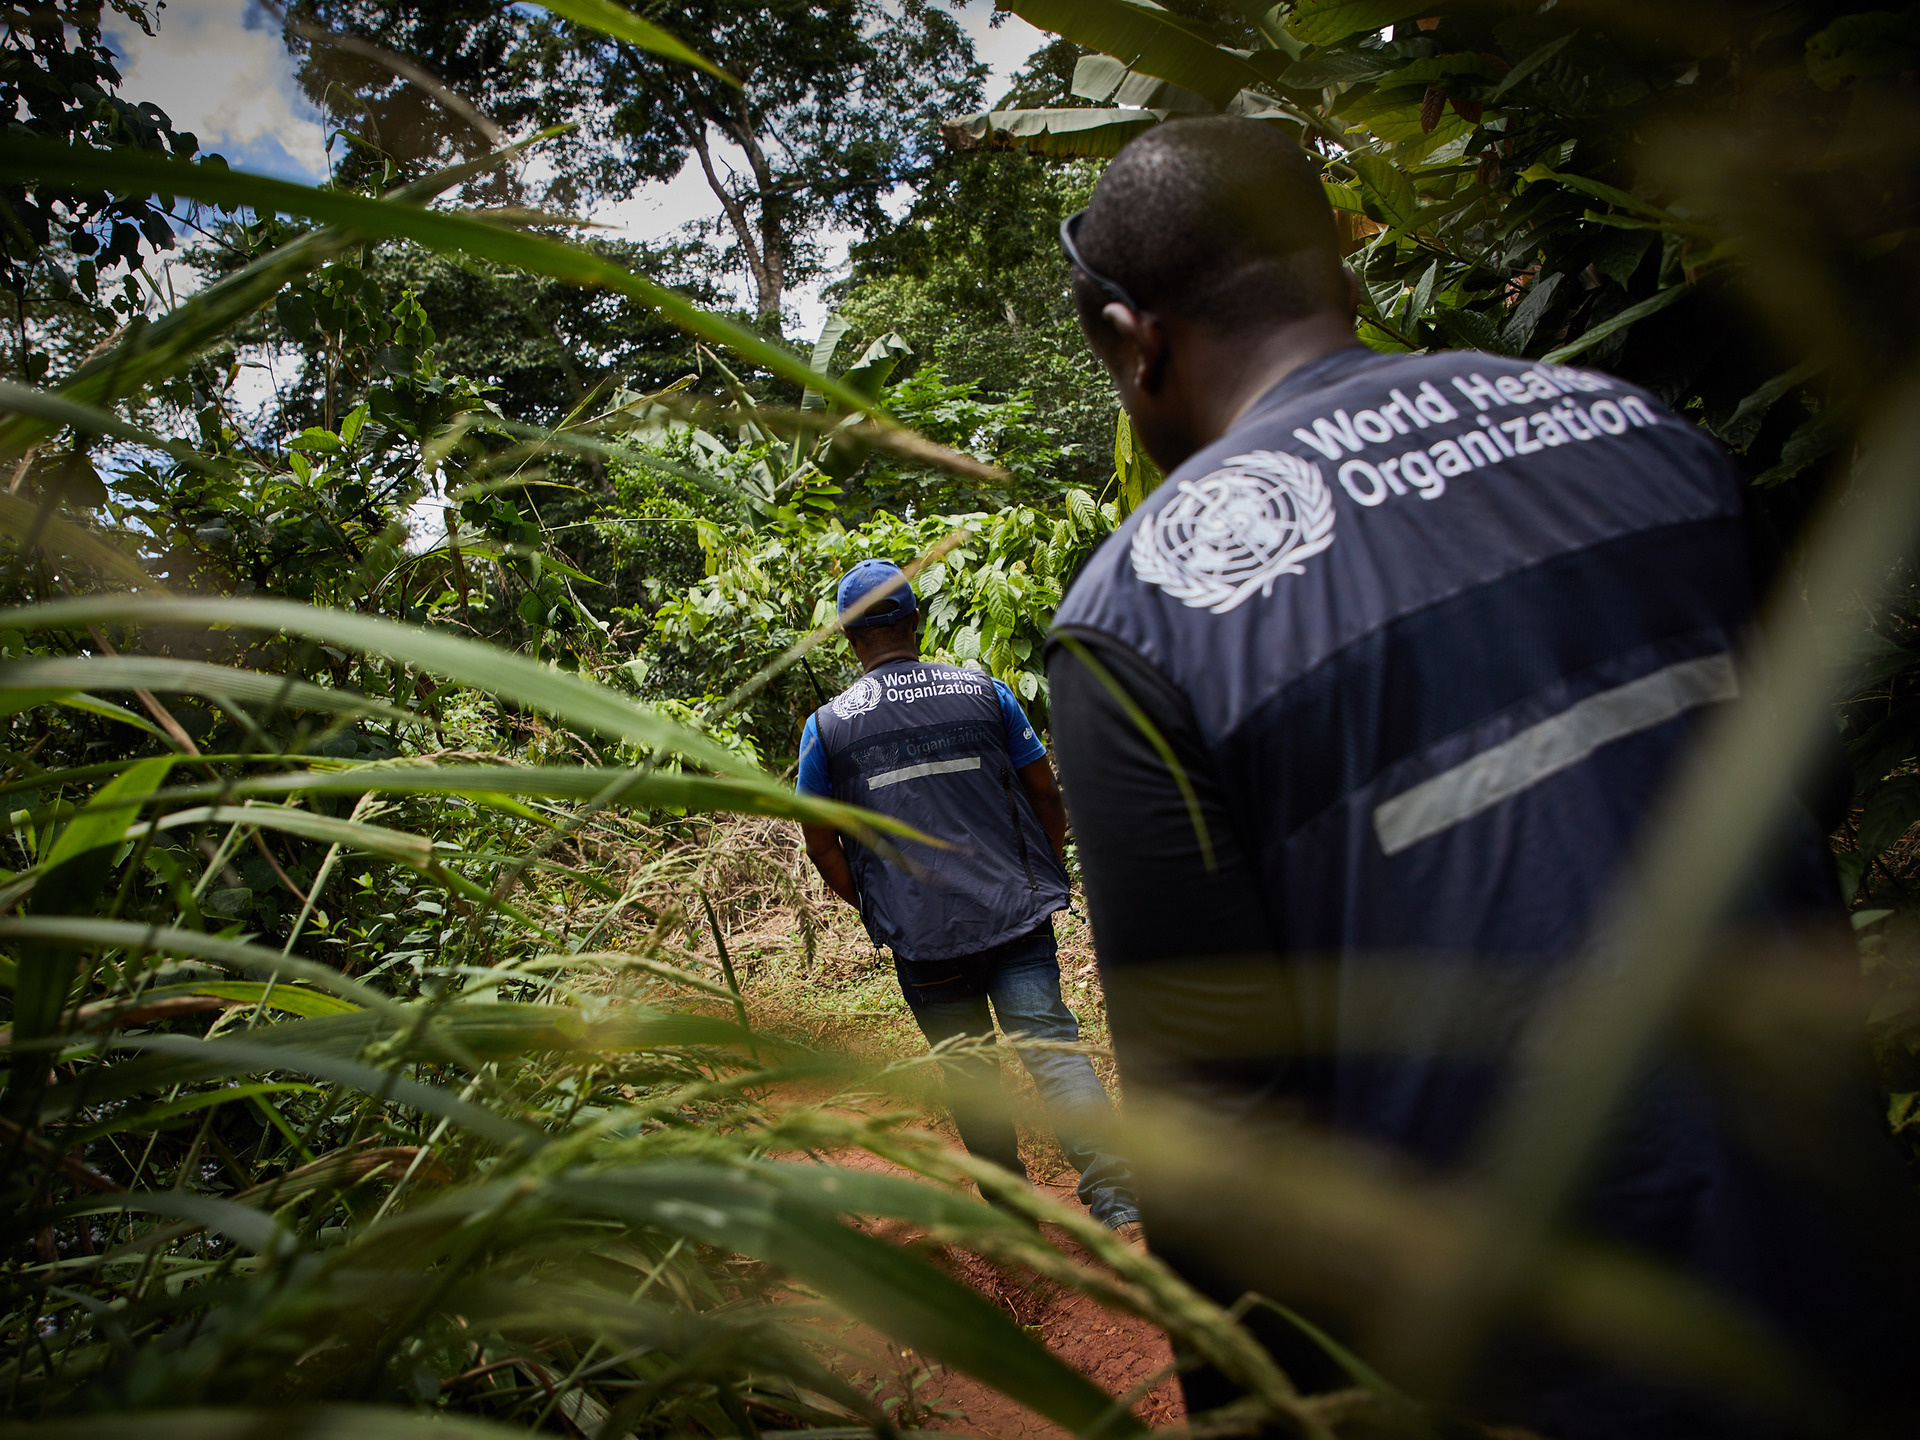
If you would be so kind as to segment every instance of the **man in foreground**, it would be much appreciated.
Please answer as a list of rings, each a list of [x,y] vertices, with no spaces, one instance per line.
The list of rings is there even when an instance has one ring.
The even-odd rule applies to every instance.
[[[1583,941],[1698,717],[1738,692],[1733,656],[1751,607],[1739,483],[1714,443],[1642,391],[1600,373],[1475,353],[1379,356],[1354,340],[1354,294],[1314,162],[1271,125],[1214,117],[1161,124],[1133,142],[1104,173],[1089,209],[1062,226],[1083,325],[1141,439],[1170,477],[1084,567],[1058,613],[1050,661],[1054,732],[1081,853],[1117,1054],[1131,1095],[1182,1097],[1200,1125],[1219,1124],[1214,1172],[1229,1176],[1274,1135],[1312,1135],[1373,1149],[1389,1167],[1457,1171],[1501,1093],[1519,1036]],[[1732,1133],[1701,1075],[1669,1061],[1642,1087],[1577,1216],[1586,1232],[1681,1268],[1813,1359],[1867,1422],[1901,1407],[1898,1287],[1871,1274],[1877,1239],[1851,1232],[1840,1208],[1786,1183]],[[1146,1151],[1135,1156],[1152,1247],[1223,1304],[1254,1290],[1294,1304],[1364,1345],[1365,1260],[1302,1252],[1297,1230],[1183,1174],[1154,1176]],[[1782,1433],[1653,1374],[1618,1371],[1533,1327],[1497,1339],[1469,1400],[1487,1418],[1581,1440]],[[1839,914],[1819,835],[1809,824],[1746,919],[1784,936],[1797,918]],[[1344,1381],[1297,1329],[1269,1317],[1255,1328],[1301,1383],[1324,1389]],[[1217,1374],[1188,1377],[1194,1412],[1232,1397]],[[1859,1194],[1890,1178],[1867,1128]]]
[[[1086,1055],[1022,1045],[1022,1039],[1076,1043],[1078,1024],[1062,1000],[1051,915],[1070,904],[1063,859],[1067,821],[1046,752],[1008,686],[988,675],[918,659],[917,598],[897,565],[871,558],[851,568],[840,582],[836,603],[864,677],[807,719],[801,740],[798,789],[893,816],[950,848],[901,841],[892,860],[826,826],[803,825],[807,852],[831,890],[858,909],[873,943],[891,948],[903,995],[928,1042],[991,1037],[996,1016],[1033,1079],[1067,1160],[1082,1172],[1077,1192],[1093,1216],[1115,1230],[1138,1225],[1127,1167],[1094,1138],[1112,1120],[1108,1098]],[[953,1119],[969,1152],[1026,1177],[995,1061],[977,1055],[954,1058],[946,1066]]]

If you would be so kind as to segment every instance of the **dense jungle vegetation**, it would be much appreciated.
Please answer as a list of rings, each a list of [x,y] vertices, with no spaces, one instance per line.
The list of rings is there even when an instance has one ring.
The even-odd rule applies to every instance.
[[[1144,1319],[1248,1387],[1240,1409],[1188,1424],[1316,1435],[1483,1433],[1349,1356],[1353,1389],[1304,1398],[1227,1313],[1066,1206],[952,1150],[916,1113],[929,1062],[845,1022],[889,983],[792,848],[796,818],[875,835],[862,813],[794,795],[788,773],[803,717],[855,673],[829,621],[840,571],[874,553],[908,565],[925,603],[927,652],[1007,679],[1044,725],[1043,635],[1074,569],[1157,481],[1078,334],[1053,233],[1125,140],[1172,115],[1226,111],[1284,126],[1321,157],[1375,349],[1461,347],[1604,367],[1651,387],[1722,440],[1752,485],[1772,676],[1682,788],[1610,941],[1637,989],[1568,1044],[1594,1060],[1575,1087],[1536,1086],[1498,1183],[1477,1209],[1318,1157],[1269,1192],[1375,1266],[1378,1311],[1441,1349],[1508,1312],[1675,1379],[1795,1407],[1789,1369],[1729,1315],[1666,1276],[1593,1258],[1554,1227],[1559,1203],[1647,1038],[1680,1014],[1720,913],[1795,787],[1849,786],[1835,845],[1874,1002],[1869,1032],[1895,1135],[1920,1139],[1920,645],[1910,549],[1920,529],[1920,12],[1822,2],[1504,5],[1487,0],[999,0],[1054,37],[997,96],[954,14],[924,0],[452,3],[435,0],[295,0],[278,22],[337,143],[332,180],[313,187],[238,172],[122,85],[96,3],[8,3],[0,59],[0,280],[10,299],[0,381],[0,785],[8,814],[0,919],[5,1027],[0,1353],[9,1435],[132,1436],[872,1433],[949,1427],[928,1367],[963,1374],[1078,1436],[1135,1434],[1150,1381],[1113,1395],[967,1278],[960,1252]],[[723,218],[668,246],[609,239],[569,215],[690,166],[712,179]],[[1859,1026],[1846,997],[1794,993],[1741,1012],[1759,1071],[1780,1025]],[[791,290],[827,276],[821,234],[857,235],[822,334],[789,334]],[[167,23],[149,0],[110,0],[135,25]],[[1488,1235],[1511,1239],[1519,1268],[1484,1263]],[[1820,773],[1836,732],[1851,774]]]

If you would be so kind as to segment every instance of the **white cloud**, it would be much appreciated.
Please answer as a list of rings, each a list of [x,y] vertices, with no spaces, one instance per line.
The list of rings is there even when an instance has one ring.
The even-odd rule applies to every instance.
[[[165,111],[176,129],[194,132],[204,151],[219,151],[236,167],[315,181],[328,174],[324,134],[318,114],[298,91],[279,26],[248,0],[169,0],[151,38],[131,27],[110,27],[109,40],[122,58],[122,97],[135,102],[151,101]]]

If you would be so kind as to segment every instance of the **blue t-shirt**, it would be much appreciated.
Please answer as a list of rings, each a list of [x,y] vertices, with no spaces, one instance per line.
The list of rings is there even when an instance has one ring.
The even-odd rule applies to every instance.
[[[1006,730],[1007,744],[1012,764],[1017,770],[1045,756],[1046,750],[1011,689],[1006,683],[997,678],[993,680]],[[796,788],[801,793],[831,798],[832,793],[827,759],[819,743],[815,716],[809,715],[802,733]]]

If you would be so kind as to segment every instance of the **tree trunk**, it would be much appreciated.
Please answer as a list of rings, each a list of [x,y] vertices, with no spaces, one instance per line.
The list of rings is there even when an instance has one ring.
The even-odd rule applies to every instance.
[[[720,203],[745,258],[754,289],[756,314],[763,319],[770,317],[779,321],[787,261],[777,213],[778,203],[771,193],[771,171],[756,138],[747,130],[745,149],[755,180],[754,206],[759,213],[757,226],[739,197],[730,191],[715,167],[706,134],[709,118],[697,101],[682,119],[683,129],[709,186]],[[715,119],[732,140],[740,141],[742,126]]]
[[[782,196],[755,129],[743,90],[739,95],[731,135],[745,153],[752,172],[759,201],[759,250],[766,283],[759,300],[759,314],[763,319],[770,316],[778,320],[788,261],[785,233],[786,198]]]

